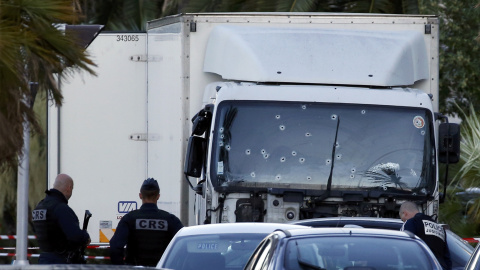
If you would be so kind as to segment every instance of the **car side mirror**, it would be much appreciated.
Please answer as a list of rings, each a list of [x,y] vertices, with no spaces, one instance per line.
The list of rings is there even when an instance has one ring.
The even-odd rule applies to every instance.
[[[460,125],[453,123],[441,123],[439,126],[439,140],[438,144],[439,158],[439,162],[444,163],[452,164],[458,162],[460,158]]]
[[[184,169],[184,173],[189,176],[194,177],[200,177],[202,172],[206,147],[206,139],[202,137],[191,136],[188,142],[188,146],[185,159]]]

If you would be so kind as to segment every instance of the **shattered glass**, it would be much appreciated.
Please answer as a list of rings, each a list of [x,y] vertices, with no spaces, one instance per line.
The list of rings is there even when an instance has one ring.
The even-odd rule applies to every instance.
[[[352,190],[378,189],[405,193],[424,194],[433,192],[435,182],[435,166],[434,139],[431,130],[431,115],[426,109],[368,105],[289,102],[227,101],[219,104],[213,139],[213,156],[210,172],[215,185],[222,186],[269,187],[283,187],[305,189],[325,189],[332,170],[332,189]]]

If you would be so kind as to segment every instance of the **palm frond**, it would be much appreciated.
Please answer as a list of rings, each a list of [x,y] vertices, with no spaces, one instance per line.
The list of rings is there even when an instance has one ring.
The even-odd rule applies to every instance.
[[[357,1],[350,1],[345,3],[344,6],[344,10],[345,12],[354,13],[369,13],[372,5],[371,0],[361,0]]]
[[[466,188],[471,187],[480,187],[480,120],[476,114],[475,110],[471,104],[470,110],[470,114],[466,115],[464,111],[460,108],[458,108],[463,115],[463,120],[461,128],[461,134],[462,138],[461,143],[461,153],[460,157],[464,163],[457,174],[455,176],[452,182],[455,184],[459,184]]]
[[[181,12],[184,13],[207,12],[217,12],[221,10],[217,9],[220,7],[220,2],[215,0],[196,0],[194,1],[190,1],[183,7]]]
[[[25,0],[12,0],[8,1],[0,1],[0,34],[2,38],[0,42],[0,110],[0,165],[6,163],[16,167],[16,159],[20,155],[23,144],[23,125],[24,119],[32,126],[34,131],[42,132],[31,105],[22,101],[34,99],[30,91],[30,82],[37,82],[41,91],[47,91],[57,104],[61,104],[62,97],[53,73],[63,73],[67,74],[79,69],[85,70],[93,74],[91,67],[94,65],[82,48],[76,44],[72,37],[66,35],[54,26],[59,23],[73,23],[78,21],[78,14],[71,0],[51,0],[47,1]]]
[[[418,0],[402,0],[402,13],[405,14],[420,14],[420,12]]]
[[[317,6],[317,1],[313,0],[291,0],[289,1],[279,1],[278,5],[277,6],[277,11],[290,12],[311,12],[316,10]]]

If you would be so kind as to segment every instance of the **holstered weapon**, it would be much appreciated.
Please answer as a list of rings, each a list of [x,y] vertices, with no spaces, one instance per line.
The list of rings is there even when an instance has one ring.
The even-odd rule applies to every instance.
[[[72,264],[86,264],[85,254],[85,250],[87,246],[87,243],[79,248],[73,251],[69,252],[68,256],[67,257],[67,263]],[[85,210],[85,212],[82,230],[87,231],[89,220],[90,219],[92,215],[90,211],[89,210]]]

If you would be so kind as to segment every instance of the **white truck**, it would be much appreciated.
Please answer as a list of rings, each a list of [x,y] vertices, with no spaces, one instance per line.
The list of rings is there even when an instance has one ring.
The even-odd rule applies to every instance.
[[[81,218],[85,209],[92,211],[89,232],[93,242],[108,242],[120,218],[126,213],[141,206],[138,194],[142,181],[148,177],[158,179],[161,189],[159,207],[180,217],[185,225],[226,222],[285,222],[316,217],[343,216],[397,217],[399,204],[406,200],[415,200],[428,215],[438,214],[440,194],[438,162],[454,163],[459,159],[459,125],[444,123],[446,118],[438,113],[438,66],[439,26],[437,17],[421,15],[338,14],[318,13],[207,13],[178,15],[148,22],[146,33],[101,33],[87,49],[96,63],[98,76],[82,75],[61,83],[65,101],[62,107],[49,106],[48,135],[48,175],[51,182],[59,172],[69,173],[76,182],[70,204]]]

